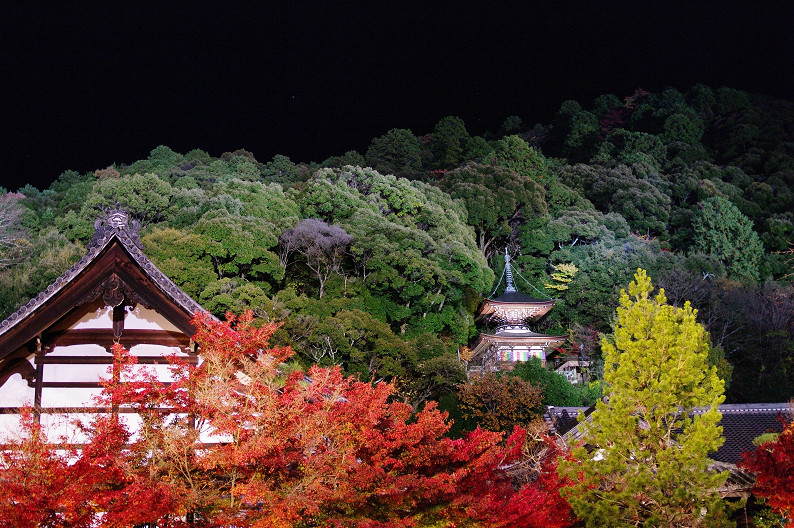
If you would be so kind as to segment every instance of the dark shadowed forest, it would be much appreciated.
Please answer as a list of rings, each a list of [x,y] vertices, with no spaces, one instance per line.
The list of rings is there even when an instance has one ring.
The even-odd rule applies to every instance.
[[[147,158],[82,174],[66,170],[45,190],[21,183],[0,198],[0,310],[4,318],[50,283],[83,254],[101,210],[120,204],[140,221],[146,254],[185,291],[215,315],[252,309],[259,320],[283,322],[274,337],[275,344],[291,344],[302,364],[342,364],[344,371],[366,379],[395,381],[401,398],[416,408],[432,398],[452,408],[465,373],[457,355],[482,329],[474,318],[482,297],[497,293],[505,248],[514,254],[519,289],[537,298],[555,297],[557,306],[533,328],[546,334],[569,334],[567,348],[600,358],[599,334],[610,334],[619,294],[638,268],[644,268],[675,306],[690,300],[711,336],[711,361],[727,383],[728,402],[784,401],[794,395],[794,289],[792,285],[792,244],[794,240],[794,104],[732,89],[696,85],[684,91],[669,88],[657,93],[605,94],[590,102],[563,101],[551,123],[530,123],[509,115],[498,130],[472,137],[461,118],[442,117],[432,130],[391,129],[372,139],[365,152],[348,151],[321,161],[299,162],[282,155],[260,161],[243,149],[213,157],[199,148],[182,154],[158,145]],[[578,393],[556,404],[586,403],[586,397]],[[524,369],[533,382],[544,374]]]

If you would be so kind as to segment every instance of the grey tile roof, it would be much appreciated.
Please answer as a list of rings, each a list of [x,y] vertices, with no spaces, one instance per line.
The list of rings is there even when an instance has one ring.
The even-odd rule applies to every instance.
[[[731,464],[738,464],[742,459],[742,453],[754,450],[753,440],[764,433],[782,431],[781,417],[791,421],[794,410],[790,403],[778,403],[744,404],[725,404],[718,406],[722,416],[720,424],[723,428],[724,444],[710,457],[716,461]],[[555,433],[564,437],[569,443],[581,438],[582,429],[577,423],[577,414],[582,410],[588,417],[594,408],[564,407],[550,407],[546,417],[547,423],[553,423]],[[696,409],[694,413],[702,413],[706,409]]]
[[[720,424],[723,428],[724,443],[711,457],[717,461],[736,464],[742,461],[742,453],[754,450],[753,439],[767,432],[780,432],[783,428],[779,417],[790,420],[791,405],[787,403],[773,403],[771,404],[724,404],[719,407],[722,417]]]
[[[748,497],[754,481],[753,476],[743,471],[737,466],[742,460],[743,453],[750,452],[755,448],[753,440],[764,433],[782,431],[781,417],[786,422],[794,419],[794,408],[791,403],[767,403],[763,404],[725,404],[718,406],[722,416],[720,424],[723,428],[724,443],[716,452],[710,455],[714,461],[711,467],[715,471],[729,471],[728,481],[718,490],[722,497]],[[565,407],[549,407],[545,417],[551,433],[561,435],[562,439],[570,445],[578,442],[582,436],[583,429],[576,418],[580,411],[585,413],[585,422],[595,408]],[[694,413],[702,413],[706,409],[696,409]]]
[[[535,298],[517,291],[510,292],[506,291],[501,295],[492,300],[501,302],[524,303],[534,304],[537,303],[548,303],[549,300]]]

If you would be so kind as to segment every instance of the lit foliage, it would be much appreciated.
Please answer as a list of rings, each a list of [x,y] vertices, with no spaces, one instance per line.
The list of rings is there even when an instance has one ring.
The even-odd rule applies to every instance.
[[[495,166],[514,171],[522,177],[540,180],[549,177],[549,163],[542,153],[528,144],[517,135],[510,135],[496,142],[494,150],[483,158],[482,163]]]
[[[348,166],[341,170],[324,169],[317,172],[297,197],[304,216],[322,219],[329,224],[337,224],[354,238],[350,251],[357,277],[370,294],[367,309],[372,313],[381,313],[386,321],[402,333],[441,333],[447,328],[461,341],[468,339],[473,322],[469,313],[464,313],[462,304],[465,290],[484,291],[493,282],[493,275],[483,255],[477,250],[471,228],[465,224],[466,214],[465,206],[436,188],[423,183],[381,174],[370,169]]]
[[[451,196],[464,201],[468,214],[466,222],[474,228],[479,249],[488,257],[493,253],[492,243],[499,238],[504,239],[512,233],[514,224],[522,219],[531,219],[546,214],[547,210],[544,188],[532,177],[522,175],[516,171],[493,165],[484,165],[472,162],[446,173],[438,185]]]
[[[653,296],[651,282],[644,270],[638,270],[635,279],[621,295],[613,341],[603,340],[607,402],[600,401],[585,428],[584,443],[598,448],[589,454],[583,446],[574,450],[575,461],[566,461],[561,465],[562,473],[577,482],[563,491],[575,512],[589,527],[622,526],[676,527],[721,526],[724,521],[723,505],[716,491],[727,475],[709,472],[709,452],[715,451],[722,442],[718,406],[723,400],[723,382],[716,374],[716,368],[708,366],[708,338],[704,328],[695,321],[695,312],[687,303],[682,309],[668,305],[663,290]],[[696,406],[708,407],[704,412],[693,417],[689,413]]]
[[[743,464],[744,468],[756,474],[756,480],[753,492],[757,495],[765,498],[772,510],[786,519],[788,527],[794,527],[794,421],[788,423],[780,434],[772,441],[762,443],[752,453],[746,454]]]
[[[579,270],[574,264],[566,263],[560,263],[552,266],[553,270],[551,277],[552,282],[544,284],[545,287],[560,292],[567,290],[570,284]]]
[[[203,315],[194,319],[203,362],[197,367],[172,357],[173,383],[162,383],[136,366],[134,358],[118,344],[113,347],[116,361],[100,402],[109,408],[126,408],[140,419],[140,428],[131,433],[119,417],[131,415],[111,412],[84,426],[91,438],[80,450],[62,451],[60,446],[48,444],[32,415],[24,423],[27,435],[4,452],[0,472],[0,525],[65,527],[116,526],[156,523],[158,527],[269,526],[407,527],[412,526],[571,526],[571,513],[557,492],[556,459],[560,450],[547,438],[528,440],[526,430],[518,428],[502,443],[502,434],[477,429],[466,438],[455,440],[445,436],[449,425],[433,403],[414,415],[409,405],[391,400],[395,388],[388,383],[371,384],[343,377],[339,369],[314,367],[308,372],[281,372],[292,349],[269,347],[268,340],[278,325],[253,326],[250,312],[235,320],[219,322]]]
[[[542,413],[541,407],[542,393],[540,389],[519,378],[511,376],[500,376],[493,373],[488,373],[477,376],[473,376],[470,382],[460,385],[458,393],[461,412],[464,418],[469,422],[489,430],[500,431],[508,431],[517,425],[525,426],[535,420],[539,419]]]
[[[597,385],[593,387],[582,384],[574,385],[561,373],[545,368],[538,358],[530,358],[529,361],[519,363],[509,374],[515,376],[539,388],[542,392],[542,404],[554,406],[591,406],[598,398],[600,389]]]
[[[26,239],[25,234],[21,228],[21,219],[25,209],[19,202],[24,195],[17,193],[0,194],[0,270],[22,261],[25,253],[30,246],[30,242]]]

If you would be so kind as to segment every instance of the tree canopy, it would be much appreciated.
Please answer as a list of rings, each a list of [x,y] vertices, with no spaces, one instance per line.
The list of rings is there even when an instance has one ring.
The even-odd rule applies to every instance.
[[[687,302],[682,309],[670,306],[662,290],[654,295],[651,281],[644,270],[638,270],[632,283],[622,292],[612,339],[605,338],[602,344],[605,364],[604,378],[606,399],[599,402],[584,426],[583,444],[593,445],[596,451],[588,452],[583,446],[573,450],[574,459],[563,464],[562,470],[574,483],[565,489],[564,494],[577,515],[589,526],[654,526],[677,527],[708,526],[724,521],[723,505],[716,490],[728,475],[710,472],[708,454],[716,450],[722,442],[718,404],[723,402],[723,381],[717,376],[715,367],[708,365],[709,342],[705,329],[696,321],[695,312]]]
[[[620,289],[639,266],[661,280],[678,276],[680,294],[693,291],[692,303],[733,374],[728,401],[786,400],[792,395],[794,311],[787,309],[792,293],[791,263],[786,255],[794,240],[794,160],[790,148],[794,105],[731,89],[696,85],[684,92],[671,87],[653,93],[639,89],[625,97],[605,93],[593,102],[566,100],[548,123],[533,123],[514,115],[493,122],[503,124],[494,131],[477,130],[457,115],[441,116],[430,130],[390,129],[362,145],[317,163],[275,154],[262,161],[244,148],[215,155],[196,149],[183,154],[161,144],[146,157],[83,173],[65,171],[46,190],[24,185],[0,201],[0,309],[5,317],[39,292],[80,257],[103,207],[123,206],[141,222],[146,254],[177,284],[216,315],[252,309],[261,318],[278,318],[286,324],[275,334],[279,342],[295,344],[300,360],[308,364],[331,329],[319,322],[341,313],[366,313],[396,358],[420,336],[432,336],[441,342],[428,364],[409,352],[388,371],[408,377],[398,384],[412,402],[430,363],[454,377],[442,364],[461,346],[471,345],[481,323],[474,319],[480,298],[493,292],[503,265],[497,255],[508,248],[526,293],[557,298],[556,306],[532,330],[564,335],[577,325],[608,333]],[[292,250],[285,235],[313,220],[341,228],[351,241],[313,259]],[[346,360],[370,353],[360,350],[339,356],[346,373],[371,371]],[[563,290],[553,278],[562,265],[578,269]],[[680,282],[683,270],[700,281]]]

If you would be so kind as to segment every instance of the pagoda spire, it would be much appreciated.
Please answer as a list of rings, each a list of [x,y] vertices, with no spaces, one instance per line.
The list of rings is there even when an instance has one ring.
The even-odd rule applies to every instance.
[[[507,248],[505,248],[505,267],[506,285],[505,292],[515,292],[517,291],[514,285],[513,276],[511,267],[510,262],[511,258],[509,252]]]

